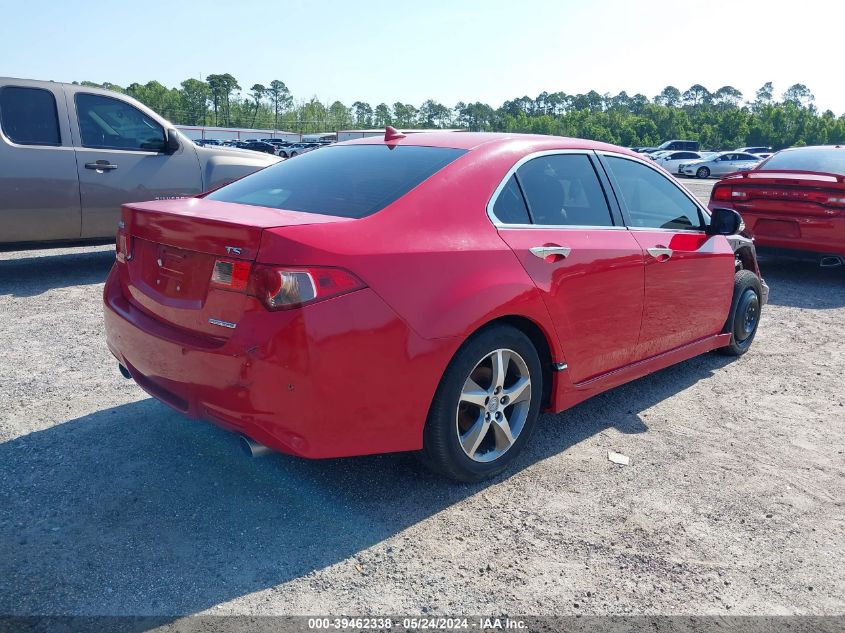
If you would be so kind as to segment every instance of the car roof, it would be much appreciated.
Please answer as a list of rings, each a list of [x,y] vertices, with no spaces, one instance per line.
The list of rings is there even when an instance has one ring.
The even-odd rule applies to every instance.
[[[780,152],[789,152],[809,150],[828,150],[832,151],[837,150],[845,150],[845,145],[815,145],[813,146],[791,147],[780,150]]]
[[[638,153],[626,148],[602,142],[576,138],[544,135],[479,132],[433,132],[429,133],[410,133],[389,143],[399,145],[437,147],[472,150],[484,145],[487,149],[492,149],[496,146],[511,146],[518,145],[527,153],[556,149],[579,149],[612,151],[642,158]],[[383,136],[373,136],[336,143],[335,146],[350,145],[376,145],[385,143]]]

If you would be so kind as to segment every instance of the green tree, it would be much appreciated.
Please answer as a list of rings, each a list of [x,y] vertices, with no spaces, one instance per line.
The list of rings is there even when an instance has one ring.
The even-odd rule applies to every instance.
[[[393,123],[393,115],[389,105],[382,103],[377,105],[374,111],[374,125],[377,127],[385,127]]]
[[[373,124],[373,109],[368,103],[357,101],[352,104],[353,117],[356,125],[360,128],[370,128]]]
[[[743,95],[739,90],[731,86],[724,86],[720,88],[712,95],[714,104],[725,107],[736,107],[741,103]]]
[[[261,105],[261,101],[266,94],[267,88],[261,84],[256,83],[252,86],[250,95],[254,101],[254,111],[252,121],[252,127],[254,128],[259,109]]]
[[[701,105],[708,104],[712,101],[712,95],[705,87],[700,84],[695,84],[682,94],[682,100],[684,104],[694,107]]]
[[[418,112],[417,108],[410,104],[405,104],[401,102],[393,103],[394,123],[403,128],[410,128],[416,126],[416,119]]]
[[[231,98],[234,91],[242,89],[236,79],[230,73],[208,75],[207,81],[211,94],[214,107],[215,121],[215,125],[219,125],[218,110],[222,109],[224,120],[223,125],[231,125]]]
[[[422,104],[419,111],[419,121],[422,126],[428,128],[439,128],[449,125],[451,117],[450,109],[444,105],[429,99]]]
[[[657,104],[669,107],[678,107],[681,103],[682,96],[679,90],[673,86],[666,86],[661,93],[654,97],[654,102]]]
[[[279,118],[280,112],[288,109],[292,102],[292,98],[290,92],[285,83],[279,80],[272,80],[267,89],[267,94],[272,105],[274,114],[273,125],[274,130],[279,128]]]
[[[210,95],[208,84],[202,81],[192,78],[184,80],[181,84],[180,98],[180,110],[182,114],[183,122],[190,125],[205,125],[208,106],[209,95]]]
[[[810,107],[814,100],[814,96],[810,90],[806,85],[798,83],[791,86],[782,94],[782,102],[793,104],[800,107],[806,108]]]

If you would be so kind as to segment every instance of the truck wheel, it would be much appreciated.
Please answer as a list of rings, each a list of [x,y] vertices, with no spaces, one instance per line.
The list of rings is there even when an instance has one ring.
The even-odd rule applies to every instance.
[[[759,323],[762,304],[762,289],[760,281],[756,274],[749,270],[741,270],[735,273],[733,299],[728,319],[723,330],[724,333],[731,333],[730,344],[718,350],[722,354],[732,356],[740,356],[747,352],[753,342]]]
[[[422,461],[437,473],[459,481],[474,482],[492,477],[501,472],[518,456],[530,436],[539,414],[542,390],[542,370],[537,352],[529,338],[518,330],[509,326],[497,325],[481,331],[468,340],[458,351],[447,368],[434,396],[423,435]]]

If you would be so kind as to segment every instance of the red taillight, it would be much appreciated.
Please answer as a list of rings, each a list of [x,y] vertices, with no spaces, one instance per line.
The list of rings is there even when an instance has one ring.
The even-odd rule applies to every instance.
[[[212,273],[211,280],[212,285],[225,289],[241,291],[246,289],[248,284],[251,266],[250,262],[234,260],[218,259],[215,263]]]
[[[264,266],[257,266],[253,273],[250,293],[258,298],[268,310],[283,310],[300,307],[351,292],[367,286],[353,274],[343,269],[318,267],[296,268]]]
[[[717,185],[713,190],[711,198],[717,201],[743,201],[748,199],[748,193],[745,189],[741,189],[727,185]]]
[[[727,201],[731,200],[731,187],[724,185],[718,185],[713,189],[711,198],[714,200],[723,201]]]
[[[123,263],[132,259],[132,236],[126,233],[121,226],[116,235],[116,251],[115,255],[118,262]]]

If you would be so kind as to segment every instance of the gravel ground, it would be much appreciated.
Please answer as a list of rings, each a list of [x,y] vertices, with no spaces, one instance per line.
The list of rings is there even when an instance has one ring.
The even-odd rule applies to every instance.
[[[114,257],[108,247],[0,253],[0,614],[301,614],[305,613],[734,614],[845,614],[845,392],[845,270],[821,270],[811,262],[764,259],[771,295],[753,351],[737,361],[709,353],[597,397],[563,414],[543,416],[528,448],[511,473],[481,485],[457,485],[432,477],[409,454],[314,462],[278,455],[252,462],[242,455],[234,436],[206,423],[187,420],[121,378],[104,344],[100,308],[102,283]],[[610,463],[605,455],[611,449],[632,457],[629,467]],[[705,197],[713,182],[684,181]]]

